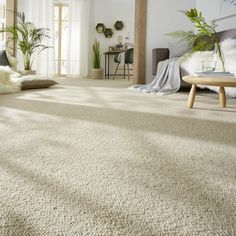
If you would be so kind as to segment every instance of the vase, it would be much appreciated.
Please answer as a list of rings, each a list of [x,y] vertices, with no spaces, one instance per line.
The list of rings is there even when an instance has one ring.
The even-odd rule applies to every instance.
[[[205,72],[211,72],[215,71],[217,63],[217,61],[215,60],[203,60],[202,63],[202,71]]]

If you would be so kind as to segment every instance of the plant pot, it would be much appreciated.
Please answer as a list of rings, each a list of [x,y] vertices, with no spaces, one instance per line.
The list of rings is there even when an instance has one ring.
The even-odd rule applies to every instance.
[[[103,69],[99,68],[101,69],[97,69],[93,68],[92,70],[92,74],[91,75],[92,79],[103,79]]]
[[[36,70],[22,70],[20,71],[19,71],[21,75],[25,76],[30,75],[36,75]]]

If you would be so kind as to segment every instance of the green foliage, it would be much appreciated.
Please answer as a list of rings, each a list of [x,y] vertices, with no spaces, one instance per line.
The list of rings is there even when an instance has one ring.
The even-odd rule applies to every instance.
[[[93,68],[96,69],[100,69],[101,65],[101,55],[100,46],[100,42],[97,40],[96,39],[93,45],[93,53],[92,57],[93,61]]]
[[[225,71],[224,58],[219,41],[219,39],[217,35],[216,28],[217,26],[214,21],[210,24],[207,23],[201,12],[198,12],[198,10],[194,8],[187,11],[183,11],[183,12],[195,26],[196,27],[196,31],[183,31],[181,30],[167,34],[170,36],[176,37],[189,42],[191,46],[191,52],[186,55],[186,57],[190,56],[193,53],[197,51],[204,51],[215,50],[215,51],[218,55],[222,63],[223,70]]]
[[[33,59],[33,54],[36,52],[40,53],[41,52],[46,49],[50,48],[50,47],[43,44],[43,40],[46,38],[50,38],[49,33],[50,30],[47,28],[38,28],[31,22],[26,22],[25,16],[24,12],[14,12],[17,18],[17,22],[15,26],[8,26],[0,31],[1,32],[6,32],[11,34],[11,37],[9,37],[6,43],[7,47],[8,47],[10,41],[17,42],[18,49],[22,52],[24,60],[24,69],[26,70],[30,70],[32,65]]]

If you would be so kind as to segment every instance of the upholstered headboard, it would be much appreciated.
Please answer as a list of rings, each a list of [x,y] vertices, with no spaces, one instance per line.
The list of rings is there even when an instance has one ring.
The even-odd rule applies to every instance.
[[[220,42],[224,41],[226,39],[231,38],[236,39],[236,29],[228,29],[230,30],[225,30],[217,33],[220,39]]]

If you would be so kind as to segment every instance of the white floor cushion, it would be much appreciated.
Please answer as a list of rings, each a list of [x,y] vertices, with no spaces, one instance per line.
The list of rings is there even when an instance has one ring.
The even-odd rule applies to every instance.
[[[17,92],[21,90],[21,86],[20,83],[14,82],[12,79],[15,77],[21,76],[19,74],[12,70],[11,69],[10,67],[6,66],[0,66],[0,94],[13,93]]]

